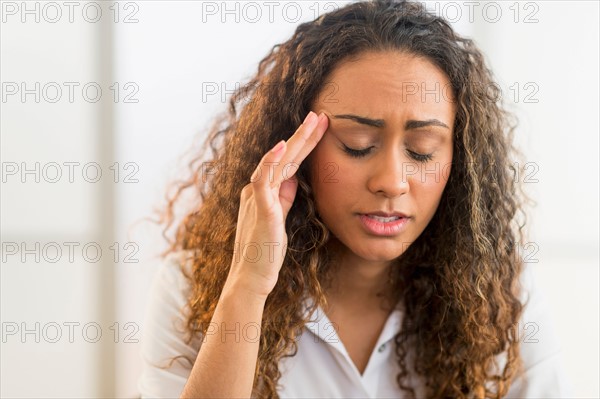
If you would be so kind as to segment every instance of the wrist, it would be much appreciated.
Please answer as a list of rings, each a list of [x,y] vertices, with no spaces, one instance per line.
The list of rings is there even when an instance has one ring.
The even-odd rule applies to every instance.
[[[236,279],[228,278],[224,285],[222,293],[222,297],[233,298],[239,299],[243,301],[248,301],[251,303],[257,304],[264,305],[268,296],[268,293],[260,292],[254,289],[248,284],[242,281]]]

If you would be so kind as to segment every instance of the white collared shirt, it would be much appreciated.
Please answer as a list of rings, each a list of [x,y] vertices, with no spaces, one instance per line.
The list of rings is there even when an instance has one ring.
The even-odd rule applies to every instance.
[[[282,375],[279,381],[281,388],[278,392],[281,398],[402,398],[407,395],[399,389],[396,379],[399,369],[395,356],[394,334],[401,328],[402,313],[399,307],[392,311],[385,324],[363,374],[360,374],[323,310],[319,307],[298,340],[298,350],[295,356],[282,358],[279,365]],[[185,385],[192,366],[184,361],[174,361],[171,367],[164,369],[156,366],[166,366],[172,358],[182,354],[195,361],[202,342],[197,338],[188,345],[184,340],[184,327],[186,322],[183,311],[189,291],[188,283],[180,271],[180,257],[173,255],[162,265],[154,278],[143,328],[142,350],[143,371],[137,385],[142,398],[178,398]],[[532,279],[531,270],[523,273],[523,284],[532,297],[525,309],[522,320],[522,339],[521,350],[526,372],[511,385],[507,398],[527,398],[574,397],[572,387],[565,375],[562,365],[561,347],[555,334],[544,298]],[[422,397],[422,381],[413,378],[410,382],[416,389],[417,397]]]

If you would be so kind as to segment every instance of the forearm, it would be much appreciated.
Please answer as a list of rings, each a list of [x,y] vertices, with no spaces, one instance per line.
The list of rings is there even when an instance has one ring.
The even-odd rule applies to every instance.
[[[248,292],[238,287],[226,285],[217,305],[210,325],[187,382],[180,398],[249,398],[251,395],[259,346],[261,323],[266,299]]]

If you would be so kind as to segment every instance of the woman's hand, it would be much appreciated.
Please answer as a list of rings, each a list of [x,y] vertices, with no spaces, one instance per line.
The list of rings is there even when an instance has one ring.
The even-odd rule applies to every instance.
[[[323,113],[318,117],[312,110],[305,120],[287,142],[282,141],[264,155],[251,178],[251,182],[242,189],[232,264],[225,286],[226,288],[232,286],[263,298],[267,297],[276,284],[286,251],[288,239],[285,229],[285,221],[295,198],[298,183],[295,174],[301,163],[315,147],[322,137],[328,125],[328,117]]]

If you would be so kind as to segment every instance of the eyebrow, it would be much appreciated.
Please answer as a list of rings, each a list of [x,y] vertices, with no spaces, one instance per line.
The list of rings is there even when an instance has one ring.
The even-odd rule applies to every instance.
[[[331,115],[337,119],[346,119],[351,120],[364,125],[380,128],[385,127],[385,121],[382,119],[373,119],[361,116],[350,114],[340,114],[338,115]],[[407,130],[430,126],[436,126],[443,127],[447,129],[451,129],[445,124],[437,119],[429,119],[427,120],[408,120],[405,125],[405,129]]]

